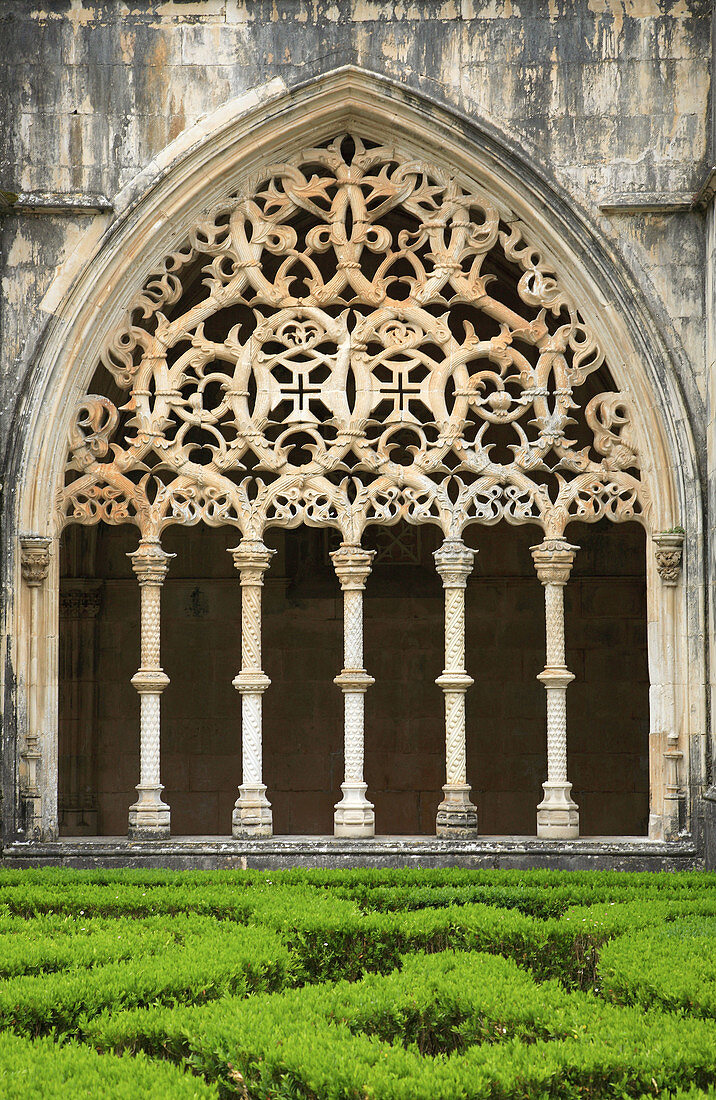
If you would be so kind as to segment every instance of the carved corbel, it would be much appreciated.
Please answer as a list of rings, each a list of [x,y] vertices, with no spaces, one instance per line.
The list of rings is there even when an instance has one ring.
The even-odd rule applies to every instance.
[[[681,574],[684,537],[684,531],[670,531],[654,534],[652,539],[656,547],[655,553],[657,570],[665,586],[674,587],[678,584]]]

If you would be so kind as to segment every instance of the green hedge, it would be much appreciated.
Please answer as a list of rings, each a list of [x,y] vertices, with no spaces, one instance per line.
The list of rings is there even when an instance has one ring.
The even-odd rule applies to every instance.
[[[622,937],[605,946],[601,953],[598,966],[598,979],[603,997],[615,1003],[651,1005],[657,1003],[670,1010],[680,1011],[689,1015],[716,1019],[716,919],[693,918],[680,920],[658,927],[651,927],[631,935]]]
[[[200,1009],[137,1011],[87,1021],[85,1035],[99,1050],[160,1052],[190,1065],[231,1090],[240,1079],[244,1097],[381,1098],[385,1100],[449,1100],[467,1097],[573,1097],[634,1096],[692,1085],[702,1088],[716,1083],[716,1031],[706,1022],[608,1005],[590,994],[568,993],[556,982],[539,984],[508,960],[472,952],[407,958],[400,972],[269,996],[257,996],[241,1002],[229,998]]]
[[[0,871],[0,1029],[0,1096],[124,1096],[133,1066],[138,1067],[132,1096],[236,1095],[247,1098],[390,1100],[470,1097],[643,1098],[716,1100],[716,876],[464,871],[119,872]],[[14,1048],[25,1080],[36,1055],[38,1084],[7,1092],[3,1075]],[[218,1084],[219,1094],[183,1072],[186,1066]],[[96,1065],[111,1069],[107,1087],[97,1084]],[[176,1066],[153,1064],[150,1058],[174,1060]],[[145,1069],[171,1075],[144,1078]]]
[[[32,1036],[54,1032],[64,1034],[73,1032],[80,1018],[97,1013],[106,1006],[113,1006],[115,1010],[135,1005],[163,1003],[197,1003],[211,1000],[228,993],[243,996],[255,991],[277,989],[293,982],[292,960],[289,952],[276,934],[265,928],[246,927],[194,917],[171,920],[163,948],[155,954],[147,954],[141,948],[141,936],[134,939],[136,952],[131,961],[112,961],[88,970],[81,968],[60,972],[18,977],[0,983],[0,1026]],[[118,922],[130,936],[127,922]]]
[[[217,1100],[219,1094],[215,1086],[166,1062],[153,1061],[143,1056],[106,1057],[87,1047],[72,1042],[62,1046],[45,1039],[32,1041],[7,1033],[0,1033],[0,1095],[5,1100],[93,1100],[110,1097],[114,1100],[136,1100],[140,1097],[150,1097],[154,1100]]]

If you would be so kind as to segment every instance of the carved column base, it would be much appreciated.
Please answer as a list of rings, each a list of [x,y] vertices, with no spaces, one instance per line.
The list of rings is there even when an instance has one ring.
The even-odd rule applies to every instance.
[[[249,786],[239,785],[239,797],[236,801],[232,815],[232,836],[237,837],[260,837],[273,835],[272,807],[266,797],[267,786],[263,784],[257,784]]]
[[[129,809],[129,816],[128,835],[129,839],[161,839],[170,835],[170,807],[162,801],[161,796],[163,785],[153,786],[139,784],[135,787],[139,796],[137,800]]]
[[[442,789],[445,797],[438,807],[436,819],[436,835],[448,837],[469,837],[476,836],[478,832],[477,808],[470,800],[471,788],[469,784],[445,784]]]
[[[363,782],[353,782],[347,781],[340,785],[344,798],[335,806],[334,821],[334,836],[339,837],[371,837],[375,835],[375,823],[374,806],[366,799],[367,784]]]
[[[578,806],[571,798],[571,783],[559,781],[547,781],[543,783],[544,798],[537,808],[537,837],[544,839],[573,839],[579,837],[579,817]]]

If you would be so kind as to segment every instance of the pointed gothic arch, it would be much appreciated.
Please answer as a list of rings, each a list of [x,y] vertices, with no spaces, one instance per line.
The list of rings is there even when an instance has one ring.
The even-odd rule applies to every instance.
[[[689,766],[689,745],[703,746],[699,710],[686,704],[702,695],[702,656],[692,660],[702,610],[675,587],[680,525],[688,518],[686,583],[697,585],[698,480],[681,397],[618,266],[574,210],[500,141],[364,73],[344,69],[292,94],[269,93],[221,112],[165,154],[144,194],[137,185],[118,202],[124,209],[62,300],[40,351],[35,394],[28,395],[16,523],[26,538],[18,622],[31,620],[29,647],[19,626],[15,652],[21,689],[17,762],[34,831],[50,837],[56,832],[56,669],[57,555],[50,555],[48,585],[35,567],[66,522],[131,522],[143,536],[134,564],[142,585],[146,650],[138,679],[147,736],[147,821],[164,823],[153,757],[162,680],[154,628],[165,561],[157,538],[169,522],[233,524],[243,539],[236,557],[245,597],[245,664],[237,685],[244,695],[247,779],[234,824],[259,829],[268,821],[256,751],[264,677],[256,644],[261,578],[270,561],[261,542],[264,527],[304,522],[340,528],[345,548],[335,559],[346,601],[345,722],[360,734],[362,695],[368,684],[355,631],[369,560],[359,546],[367,523],[436,522],[447,540],[438,564],[446,589],[446,631],[455,640],[444,678],[449,752],[460,754],[460,701],[468,683],[460,655],[460,591],[470,564],[459,536],[468,522],[539,522],[546,536],[534,555],[554,629],[544,677],[551,717],[557,808],[552,835],[575,835],[562,754],[567,673],[560,638],[561,594],[574,552],[563,536],[569,519],[638,519],[660,543],[662,570],[648,557],[651,698],[651,835],[671,835],[679,826],[678,795]],[[459,759],[449,774],[442,824],[470,828],[472,813]],[[371,829],[359,761],[343,790],[348,829]],[[123,416],[111,388],[88,398],[99,364],[131,401]],[[69,478],[61,484],[70,439]]]

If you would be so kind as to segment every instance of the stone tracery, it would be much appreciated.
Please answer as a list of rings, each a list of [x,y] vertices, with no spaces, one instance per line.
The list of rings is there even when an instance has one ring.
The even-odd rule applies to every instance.
[[[519,223],[506,224],[487,197],[436,167],[399,158],[389,148],[344,135],[271,169],[253,194],[235,197],[190,232],[188,239],[145,284],[128,313],[126,327],[106,344],[102,362],[128,400],[121,408],[106,395],[85,396],[72,427],[67,482],[58,500],[63,522],[133,522],[150,538],[172,523],[236,524],[247,538],[260,538],[267,527],[306,524],[338,527],[345,542],[356,544],[368,523],[437,522],[447,537],[458,537],[470,523],[537,522],[549,537],[561,537],[569,520],[632,519],[647,508],[627,396],[612,391],[595,393],[589,376],[603,378],[604,354],[589,327]],[[580,386],[588,397],[580,412]]]
[[[643,518],[648,509],[628,397],[612,389],[602,349],[588,324],[520,223],[509,222],[485,194],[436,166],[398,157],[391,148],[342,134],[286,163],[271,166],[260,184],[232,197],[190,232],[187,239],[146,282],[127,314],[126,325],[106,343],[101,362],[115,386],[82,398],[71,428],[66,480],[58,499],[60,523],[134,523],[144,542],[155,544],[171,523],[238,526],[243,540],[234,553],[244,588],[244,651],[241,678],[244,743],[244,780],[233,818],[236,835],[272,830],[261,772],[261,693],[269,684],[260,663],[260,580],[249,583],[244,557],[261,549],[266,528],[308,525],[338,529],[345,550],[358,549],[368,524],[436,523],[454,555],[469,555],[461,536],[470,524],[537,523],[551,552],[574,551],[563,538],[568,522]],[[464,693],[471,682],[459,653],[446,653],[445,689],[448,742],[448,783],[438,830],[476,831],[476,818],[464,772]],[[346,695],[346,745],[360,750],[360,765],[345,768],[358,825],[338,805],[336,823],[341,835],[364,835],[374,824],[362,777],[362,692],[370,681],[362,667],[362,639],[337,681]],[[548,643],[561,652],[558,684],[546,682],[551,759],[549,781],[566,791],[560,806],[541,805],[547,835],[567,805],[566,744],[563,622],[557,632],[548,615]],[[447,625],[465,640],[462,589],[445,580]],[[360,592],[346,591],[346,609],[359,607]],[[576,827],[576,806],[569,801],[569,836]],[[158,739],[158,719],[141,736]],[[151,781],[159,792],[158,764]]]

